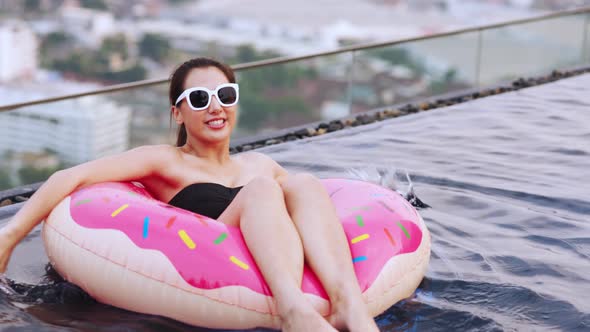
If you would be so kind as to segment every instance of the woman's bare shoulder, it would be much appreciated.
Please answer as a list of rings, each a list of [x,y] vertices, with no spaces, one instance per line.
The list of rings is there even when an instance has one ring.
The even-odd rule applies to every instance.
[[[269,156],[259,152],[249,151],[250,152],[246,152],[238,154],[237,157],[247,162],[256,162],[273,163],[277,163]]]
[[[157,145],[146,145],[137,147],[127,151],[131,154],[137,154],[157,160],[161,162],[170,161],[181,156],[180,151],[175,147],[171,145],[165,144],[161,144]]]
[[[173,165],[178,164],[181,158],[181,154],[178,148],[165,144],[160,144],[158,145],[145,145],[134,148],[121,154],[121,162],[125,164],[134,163],[138,164],[138,166],[149,168],[159,173]]]
[[[269,156],[265,154],[257,152],[248,152],[239,154],[239,158],[240,157],[246,162],[250,164],[254,165],[258,168],[266,168],[272,172],[274,177],[277,178],[281,176],[284,176],[287,172],[282,166]]]
[[[145,145],[134,148],[134,150],[143,150],[144,152],[165,153],[170,154],[175,153],[173,154],[178,154],[178,148],[168,144],[156,144],[154,145]]]

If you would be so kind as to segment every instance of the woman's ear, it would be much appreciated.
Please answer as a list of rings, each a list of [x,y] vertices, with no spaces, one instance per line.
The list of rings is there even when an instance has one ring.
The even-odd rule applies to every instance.
[[[181,113],[179,108],[175,106],[171,106],[171,111],[176,123],[179,125],[181,125],[184,121]]]

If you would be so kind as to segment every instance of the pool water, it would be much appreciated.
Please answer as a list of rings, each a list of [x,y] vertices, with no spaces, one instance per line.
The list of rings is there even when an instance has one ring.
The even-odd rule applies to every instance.
[[[557,82],[448,107],[336,132],[311,139],[290,142],[261,149],[291,171],[311,172],[320,177],[349,177],[353,174],[405,174],[410,175],[416,195],[430,207],[419,209],[432,234],[432,258],[425,278],[413,297],[394,305],[376,319],[382,331],[589,331],[590,325],[590,75],[583,75]],[[0,284],[0,329],[47,331],[69,329],[73,331],[162,331],[208,331],[159,317],[132,313],[93,302],[71,284],[53,281],[45,272],[47,261],[38,228],[17,248],[9,266],[8,280]],[[407,183],[400,180],[397,187],[405,191]]]

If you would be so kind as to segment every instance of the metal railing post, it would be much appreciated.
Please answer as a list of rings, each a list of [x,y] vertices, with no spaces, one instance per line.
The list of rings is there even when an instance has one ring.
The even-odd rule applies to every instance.
[[[484,31],[480,30],[476,33],[478,34],[477,40],[476,51],[476,68],[475,75],[476,73],[475,79],[476,87],[480,89],[481,83],[481,68],[482,48],[482,44],[483,32]]]
[[[583,63],[590,62],[589,53],[588,46],[589,48],[588,41],[588,31],[590,28],[589,23],[590,25],[590,14],[586,13],[584,17],[583,33],[582,50],[582,56],[581,63]]]
[[[355,75],[356,53],[354,49],[352,52],[351,50],[351,64],[348,76],[347,98],[348,106],[348,115],[352,114],[353,92],[354,85],[353,83]]]

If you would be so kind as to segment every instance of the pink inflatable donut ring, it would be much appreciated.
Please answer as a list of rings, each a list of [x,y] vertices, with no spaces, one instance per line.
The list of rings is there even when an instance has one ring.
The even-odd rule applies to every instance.
[[[246,246],[239,228],[227,226],[209,218],[168,205],[155,199],[138,183],[103,183],[90,186],[73,193],[62,201],[49,215],[43,227],[43,239],[50,262],[65,279],[79,286],[100,302],[132,311],[163,316],[194,325],[212,328],[247,328],[262,327],[279,328],[280,321],[272,295]],[[422,219],[415,209],[398,193],[371,183],[345,179],[324,179],[323,183],[333,201],[347,237],[357,278],[371,313],[376,316],[400,300],[411,296],[423,278],[430,258],[430,235]],[[330,306],[327,295],[315,275],[306,266],[301,289],[314,307],[324,316],[329,315]]]

